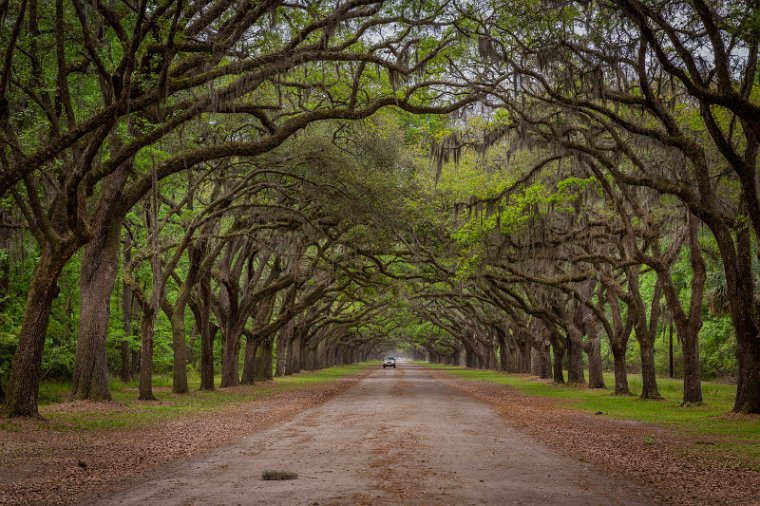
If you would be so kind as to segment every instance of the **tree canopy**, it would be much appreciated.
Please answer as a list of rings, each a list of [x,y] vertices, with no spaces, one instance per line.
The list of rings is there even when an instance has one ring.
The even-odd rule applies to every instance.
[[[499,2],[325,1],[115,2],[8,0],[0,5],[0,380],[7,416],[37,416],[37,388],[45,376],[71,380],[72,399],[109,399],[108,376],[139,377],[139,398],[154,400],[153,373],[171,373],[174,392],[188,392],[188,374],[198,374],[202,390],[228,386],[395,353],[473,367],[494,368],[605,388],[603,371],[614,370],[615,394],[630,394],[629,371],[643,374],[642,399],[658,399],[657,374],[683,377],[685,405],[702,403],[701,377],[719,375],[737,378],[736,412],[760,413],[760,337],[758,152],[760,137],[757,73],[760,12],[754,2],[640,0]],[[677,338],[677,349],[661,354],[666,333]]]

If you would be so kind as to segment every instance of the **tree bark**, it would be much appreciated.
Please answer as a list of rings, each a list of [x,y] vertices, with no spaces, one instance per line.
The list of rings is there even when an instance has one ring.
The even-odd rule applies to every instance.
[[[477,358],[474,352],[470,346],[466,346],[465,351],[465,363],[466,367],[471,368],[477,368]]]
[[[280,377],[285,374],[286,364],[286,340],[284,337],[285,332],[278,332],[276,339],[276,353],[275,372],[275,376]],[[318,366],[313,366],[316,368]]]
[[[116,265],[118,254],[118,230],[106,232],[110,237],[98,237],[87,245],[83,256],[80,283],[81,302],[80,311],[80,321],[70,399],[84,399],[96,401],[111,399],[108,383],[108,375],[106,353],[106,341],[110,316],[110,297],[114,287],[117,269]],[[120,222],[115,228],[120,227]]]
[[[694,217],[689,215],[689,243],[690,261],[692,269],[691,298],[688,316],[684,322],[683,311],[679,311],[679,321],[681,328],[679,332],[682,344],[684,371],[684,384],[683,405],[703,403],[701,384],[701,373],[699,359],[699,332],[702,326],[702,306],[704,290],[704,286],[706,279],[706,269],[698,239],[698,220]],[[681,303],[677,299],[672,302]]]
[[[5,294],[9,294],[10,285],[11,261],[9,255],[0,256],[0,293]],[[0,233],[0,250],[4,250],[8,247],[7,242],[4,237]],[[0,297],[0,311],[3,310],[6,304],[6,299]],[[0,211],[0,219],[2,216],[2,211]]]
[[[260,345],[256,363],[257,364],[256,379],[260,381],[269,381],[273,380],[273,365],[272,361],[273,355],[273,349],[272,338],[264,339]]]
[[[744,226],[737,233],[737,254],[733,259],[735,263],[728,263],[731,259],[729,254],[734,252],[725,244],[718,243],[724,263],[729,301],[732,317],[737,334],[737,348],[736,352],[739,372],[734,412],[760,413],[760,329],[753,317],[754,286],[754,278],[752,274],[751,251],[751,239],[748,226]]]
[[[617,395],[629,395],[631,394],[627,378],[627,370],[626,355],[628,343],[632,329],[633,315],[629,314],[624,324],[623,320],[619,300],[609,286],[605,286],[603,290],[605,294],[599,293],[599,302],[606,300],[611,310],[611,323],[607,328],[608,338],[613,358],[613,362],[615,382],[615,389],[614,393]]]
[[[658,389],[656,378],[656,370],[655,365],[653,340],[648,337],[644,336],[638,339],[640,347],[640,355],[642,371],[642,390],[641,399],[662,399]]]
[[[747,339],[738,353],[740,368],[740,379],[737,389],[737,399],[735,403],[734,411],[748,413],[760,413],[760,338],[756,335],[754,339]]]
[[[0,256],[0,293],[6,294],[9,293],[10,283],[10,258],[7,254],[6,256]],[[0,369],[0,404],[1,406],[5,399],[5,394],[2,386],[3,378],[2,369]],[[6,249],[6,243],[5,238],[0,235],[0,249]],[[0,312],[2,311],[5,305],[5,300],[0,297]],[[5,366],[1,361],[0,366]],[[0,217],[2,217],[2,213],[0,210]]]
[[[614,369],[615,385],[615,389],[614,393],[617,395],[629,395],[631,394],[628,383],[627,376],[626,352],[625,348],[621,348],[611,343],[611,349],[613,356]]]
[[[505,335],[503,330],[497,328],[496,332],[498,341],[499,349],[499,360],[500,370],[506,372],[508,369],[508,352],[506,340]]]
[[[106,345],[110,315],[110,302],[117,275],[120,233],[126,210],[117,206],[131,168],[131,163],[123,163],[105,180],[100,200],[94,214],[93,238],[86,244],[80,271],[80,297],[81,295],[79,330],[70,399],[111,400],[108,384],[108,370]]]
[[[255,384],[256,374],[256,357],[259,343],[255,336],[246,330],[244,334],[246,338],[245,344],[246,342],[243,364],[243,368],[241,380],[241,384],[246,385],[251,385]]]
[[[201,379],[200,390],[214,390],[214,355],[213,342],[216,329],[212,329],[210,318],[211,306],[211,294],[210,277],[205,274],[200,277],[198,290],[199,298],[191,302],[191,308],[196,319],[196,326],[200,334],[200,373]]]
[[[120,344],[120,379],[124,382],[131,380],[132,372],[130,366],[130,346],[129,340],[133,333],[132,324],[132,315],[133,299],[131,291],[127,283],[123,281],[122,288],[122,298],[121,302],[122,306],[124,338]],[[131,259],[131,241],[128,234],[123,247],[123,264],[125,265],[129,263]]]
[[[155,310],[147,305],[143,309],[141,332],[141,348],[140,352],[139,389],[138,399],[141,400],[151,401],[156,400],[152,390],[153,354],[154,331],[155,325]]]
[[[222,359],[222,370],[221,387],[235,386],[239,384],[239,356],[241,340],[241,334],[233,329],[228,328],[228,332],[223,335]]]
[[[59,291],[57,281],[65,264],[77,248],[70,247],[66,249],[56,248],[44,243],[29,289],[22,327],[8,382],[5,402],[2,412],[9,417],[24,416],[40,418],[37,405],[38,391],[43,350],[52,304]]]
[[[515,336],[511,332],[506,335],[505,339],[507,348],[507,360],[506,371],[512,373],[517,373],[519,370],[519,350]]]
[[[563,346],[559,344],[560,337],[554,338],[552,343],[553,355],[553,381],[557,384],[564,384],[563,357],[564,359],[565,350]]]
[[[642,381],[642,388],[641,399],[663,399],[658,390],[654,354],[654,342],[656,335],[656,327],[660,317],[660,300],[662,296],[662,285],[659,279],[655,285],[650,306],[650,313],[648,322],[645,307],[639,289],[640,285],[638,274],[629,269],[628,280],[631,290],[631,302],[628,309],[633,313],[635,334],[640,348],[640,354]]]
[[[699,360],[699,346],[698,339],[690,339],[683,342],[684,380],[683,405],[700,404],[703,402],[701,385],[701,374]]]
[[[460,341],[456,340],[453,348],[452,357],[453,365],[460,366],[462,365],[461,361],[462,361],[461,353],[462,347]]]
[[[586,323],[587,335],[588,340],[586,344],[586,351],[588,358],[589,382],[588,386],[592,389],[602,389],[606,388],[604,381],[601,351],[600,330],[598,324],[593,318],[590,314]]]
[[[200,390],[215,390],[214,377],[214,367],[213,344],[215,331],[211,331],[209,319],[206,320],[199,329],[201,333],[201,348],[200,365],[201,381]]]
[[[302,347],[303,341],[301,331],[296,330],[290,342],[289,347],[292,351],[290,355],[290,362],[287,367],[286,372],[288,374],[293,374],[301,371],[302,353]]]
[[[568,383],[576,383],[581,384],[585,383],[584,367],[583,360],[583,351],[581,345],[569,337],[567,338],[568,360]]]
[[[531,360],[530,373],[543,379],[550,378],[551,364],[548,347],[540,345],[531,346]]]
[[[531,348],[529,344],[524,341],[518,340],[517,344],[519,351],[518,373],[530,373],[531,361]]]
[[[159,210],[158,183],[155,164],[152,171],[151,205],[146,210],[145,216],[147,228],[150,232],[151,262],[151,271],[153,282],[150,300],[143,300],[143,317],[142,322],[139,391],[138,400],[156,400],[152,390],[153,352],[156,316],[160,309],[161,293],[160,279],[162,280],[159,241],[159,226],[158,222]]]

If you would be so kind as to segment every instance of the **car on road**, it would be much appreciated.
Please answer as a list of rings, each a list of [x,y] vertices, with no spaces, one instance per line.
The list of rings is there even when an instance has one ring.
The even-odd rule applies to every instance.
[[[396,358],[391,356],[390,356],[384,358],[383,363],[383,368],[390,367],[396,368]]]

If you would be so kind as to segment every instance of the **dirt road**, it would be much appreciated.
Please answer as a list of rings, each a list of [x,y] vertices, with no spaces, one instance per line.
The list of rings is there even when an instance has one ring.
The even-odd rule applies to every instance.
[[[167,504],[180,505],[265,505],[456,504],[494,504],[629,505],[649,503],[639,488],[605,476],[597,469],[559,454],[514,429],[486,405],[433,378],[424,368],[402,362],[397,369],[377,370],[347,392],[303,414],[280,427],[253,434],[215,452],[185,462],[148,481],[143,481],[114,495],[93,500],[93,504],[122,505]],[[259,478],[265,469],[296,471],[300,477],[292,481],[264,481]]]

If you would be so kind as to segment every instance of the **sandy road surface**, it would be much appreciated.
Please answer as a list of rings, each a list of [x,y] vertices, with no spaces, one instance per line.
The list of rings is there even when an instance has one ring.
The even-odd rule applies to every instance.
[[[171,468],[163,474],[106,498],[95,499],[93,504],[122,505],[166,504],[179,505],[318,505],[403,504],[415,505],[494,504],[628,505],[649,503],[641,490],[623,482],[602,475],[598,469],[559,454],[514,429],[486,405],[434,379],[422,367],[401,363],[397,369],[377,370],[347,392],[277,428],[250,435],[229,446]],[[260,476],[263,469],[281,469],[299,472],[299,479],[291,481],[261,481]]]

